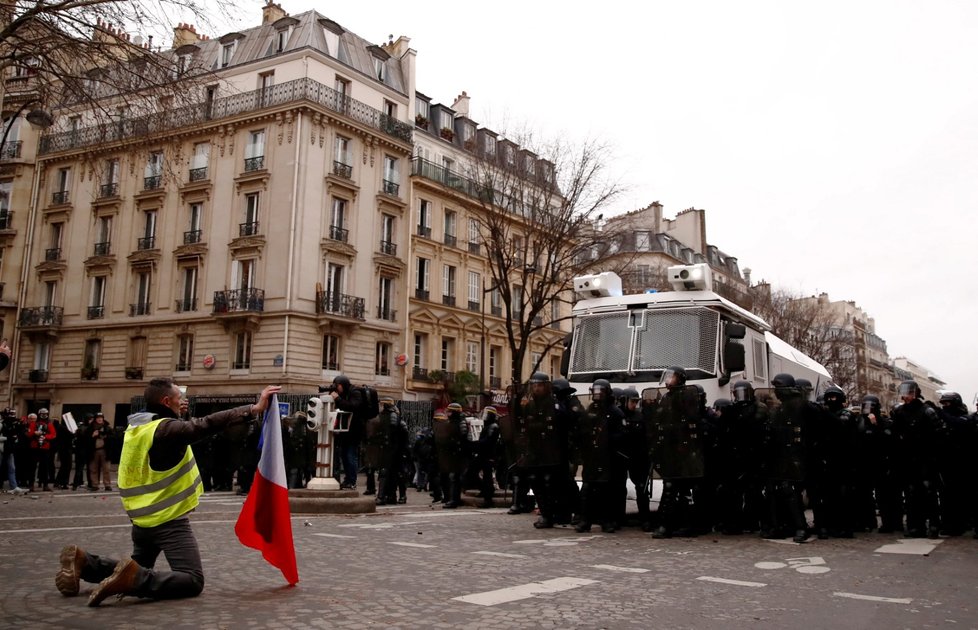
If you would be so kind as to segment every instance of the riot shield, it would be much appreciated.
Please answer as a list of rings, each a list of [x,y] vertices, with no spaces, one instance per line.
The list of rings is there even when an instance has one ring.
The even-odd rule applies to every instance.
[[[664,479],[696,478],[703,477],[705,469],[703,439],[701,428],[699,393],[695,388],[687,387],[682,389],[671,391],[662,397],[657,411],[653,419],[652,431],[654,438],[651,444],[653,464]]]
[[[448,419],[436,419],[433,424],[433,430],[439,471],[443,473],[458,472],[463,464],[461,448],[461,436],[456,425]]]
[[[384,468],[389,459],[391,447],[390,442],[390,419],[389,414],[382,414],[377,417],[367,420],[365,426],[365,439],[364,444],[366,463],[370,468]]]

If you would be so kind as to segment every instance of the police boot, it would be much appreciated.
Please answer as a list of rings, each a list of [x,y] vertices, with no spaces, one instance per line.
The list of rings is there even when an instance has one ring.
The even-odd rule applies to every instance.
[[[553,528],[554,524],[551,519],[541,515],[533,524],[534,528],[540,529]]]
[[[584,520],[580,520],[574,527],[575,532],[580,533],[591,532],[591,524]]]
[[[663,525],[660,525],[652,534],[652,538],[659,539],[664,539],[671,538],[672,534],[670,530]]]
[[[805,529],[800,529],[795,532],[793,537],[793,541],[797,543],[803,543],[807,541],[809,537],[809,532]]]

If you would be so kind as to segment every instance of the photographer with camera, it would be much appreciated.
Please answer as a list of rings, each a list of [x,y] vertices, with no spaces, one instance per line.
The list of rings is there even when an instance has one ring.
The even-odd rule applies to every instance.
[[[352,413],[348,432],[335,432],[335,440],[343,470],[342,489],[355,489],[358,469],[358,452],[364,433],[369,413],[366,399],[362,388],[354,388],[349,378],[342,374],[333,379],[332,387],[321,388],[332,397],[335,406],[338,410]]]
[[[7,480],[11,494],[25,494],[27,490],[18,486],[16,476],[15,454],[18,449],[22,426],[14,411],[8,408],[0,412],[0,435],[2,455],[0,455],[0,488],[2,488],[3,480]]]
[[[88,471],[90,483],[89,490],[97,491],[101,481],[105,491],[111,491],[110,469],[107,443],[109,439],[110,430],[106,423],[103,412],[98,412],[88,430],[88,450],[90,457],[88,464]]]
[[[30,490],[33,490],[34,482],[34,470],[37,470],[37,481],[42,487],[42,491],[51,491],[49,475],[53,455],[52,442],[57,436],[56,428],[49,418],[47,408],[42,408],[35,414],[29,414],[28,432],[27,436],[30,441],[31,455]]]

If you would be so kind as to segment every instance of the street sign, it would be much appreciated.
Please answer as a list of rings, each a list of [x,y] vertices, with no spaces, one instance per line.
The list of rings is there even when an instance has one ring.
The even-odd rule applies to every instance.
[[[290,411],[290,403],[286,402],[278,402],[280,417],[284,418],[288,416]]]

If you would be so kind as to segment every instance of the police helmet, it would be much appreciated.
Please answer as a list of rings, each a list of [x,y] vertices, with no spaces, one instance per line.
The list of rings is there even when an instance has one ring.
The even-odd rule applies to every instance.
[[[862,398],[861,405],[861,413],[864,415],[874,414],[878,416],[881,411],[881,403],[878,397],[874,395],[866,395]]]
[[[713,409],[719,412],[733,404],[732,401],[726,398],[718,398],[714,401],[713,405]]]
[[[963,405],[963,401],[960,395],[956,392],[946,391],[940,397],[939,401],[942,406],[958,407]]]
[[[442,421],[447,420],[447,413],[443,410],[435,410],[433,417],[435,421]]]
[[[450,413],[461,413],[463,409],[461,405],[457,402],[453,402],[448,405],[445,409]]]
[[[733,388],[732,387],[733,398],[735,402],[750,402],[754,400],[754,390],[751,384],[744,380],[735,381]]]
[[[810,380],[803,378],[795,378],[795,385],[803,394],[808,400],[812,400],[812,395],[814,388]]]
[[[553,391],[559,395],[566,394],[572,394],[576,392],[575,388],[571,387],[569,382],[566,378],[560,377],[553,380],[552,385]]]
[[[612,390],[609,380],[604,379],[598,379],[593,382],[590,391],[593,400],[598,401],[606,400],[611,396]]]
[[[623,395],[624,390],[622,388],[618,387],[613,387],[612,390],[612,396],[613,396],[615,400],[619,400],[623,397],[624,393]]]
[[[532,374],[528,382],[532,384],[541,383],[549,383],[550,379],[549,375],[543,372],[537,371]]]
[[[637,390],[633,387],[629,387],[622,390],[622,396],[627,400],[633,400],[637,401],[640,400],[640,396]]]
[[[37,413],[39,414],[37,415],[49,415],[49,410],[46,408],[40,408]]]
[[[494,420],[498,419],[498,410],[493,406],[488,406],[484,408],[484,419],[487,421],[491,419]]]
[[[660,384],[670,388],[684,387],[687,377],[685,369],[679,366],[672,366],[664,370],[660,379]]]
[[[898,388],[898,396],[902,397],[907,396],[912,396],[918,399],[921,395],[921,391],[919,385],[913,380],[906,380],[901,382]]]
[[[384,396],[379,399],[379,404],[386,407],[393,407],[395,403],[394,399],[389,396]]]
[[[828,387],[823,393],[824,402],[826,407],[831,410],[837,411],[843,408],[847,401],[847,397],[844,391],[838,387],[833,385]]]
[[[779,373],[772,379],[771,384],[775,389],[792,388],[796,388],[796,381],[792,374],[785,373]]]

